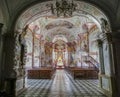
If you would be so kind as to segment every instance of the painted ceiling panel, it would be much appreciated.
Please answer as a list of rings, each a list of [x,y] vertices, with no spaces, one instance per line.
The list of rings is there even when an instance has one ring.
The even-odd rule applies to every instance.
[[[29,27],[33,32],[34,33],[35,31],[35,36],[36,38],[45,40],[47,42],[52,42],[55,37],[60,38],[62,36],[64,36],[67,40],[67,41],[71,42],[77,40],[79,38],[78,34],[82,33],[86,33],[86,31],[91,29],[94,25],[96,25],[93,21],[85,17],[73,16],[75,17],[67,18],[50,18],[42,17],[35,21],[30,24],[29,23]],[[86,25],[86,27],[83,26]]]
[[[9,8],[7,9],[6,8],[6,7],[2,7],[7,10],[10,10],[9,11],[12,17],[14,17],[15,14],[16,16],[18,12],[19,13],[22,9],[23,11],[23,6],[24,8],[27,7],[29,5],[33,4],[33,2],[38,1],[40,0],[38,0],[0,0],[0,2],[5,2],[8,4],[6,6]],[[117,8],[118,4],[117,6],[118,3],[120,5],[118,2],[120,1],[118,0],[84,0],[87,1],[91,1],[97,5],[98,5],[102,6],[100,7],[104,9],[103,10],[107,11],[106,10],[109,12],[110,17],[114,17],[112,18],[117,19],[118,22],[120,16],[119,11],[118,9],[118,13],[116,18],[114,14],[111,14],[117,12]],[[119,26],[120,23],[119,22],[115,24],[117,25],[118,24]],[[112,20],[111,20],[113,22],[117,22]],[[41,0],[41,1],[45,1],[43,0]],[[45,0],[46,1],[48,0]],[[3,3],[2,4],[3,6]]]
[[[46,6],[49,4],[53,4],[56,2],[50,1],[48,2],[46,2],[38,4],[33,6],[29,9],[24,12],[20,17],[18,20],[18,22],[21,22],[22,20],[22,23],[20,23],[16,26],[19,28],[23,27],[26,23],[29,23],[33,21],[31,20],[34,20],[40,17],[41,16],[45,16],[43,17],[47,16],[45,17],[49,16],[48,17],[52,15],[53,17],[53,15],[49,9],[51,8]],[[89,17],[90,14],[93,18],[94,16],[100,23],[100,20],[98,19],[102,18],[106,18],[101,11],[100,11],[93,6],[88,4],[88,3],[81,2],[79,1],[74,2],[77,4],[77,8],[78,10],[73,13],[73,15],[88,14],[87,16]]]

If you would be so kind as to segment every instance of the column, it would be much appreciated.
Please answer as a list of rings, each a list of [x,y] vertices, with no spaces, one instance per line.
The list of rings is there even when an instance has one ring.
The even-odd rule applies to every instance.
[[[34,36],[34,32],[32,32],[32,69],[34,66],[34,39],[35,41]]]
[[[99,68],[100,72],[98,73],[103,74],[105,73],[104,67],[104,63],[103,50],[103,45],[101,40],[99,39],[98,38],[97,42],[99,50],[99,54],[100,66],[100,70]]]
[[[110,33],[106,33],[106,35],[108,43],[109,52],[110,56],[109,57],[111,66],[110,64],[110,71],[111,71],[110,75],[113,76],[114,76],[115,72],[114,68],[115,70],[114,65],[114,60],[113,56],[114,58],[113,51],[113,47],[112,34]]]
[[[101,75],[104,74],[105,74],[104,63],[103,50],[103,42],[99,39],[98,38],[97,43],[99,50],[99,59],[100,63],[99,72],[99,84],[102,89],[102,80]]]
[[[102,73],[105,73],[101,75],[101,81],[100,79],[101,83],[101,87],[109,92],[108,93],[107,95],[110,95],[110,97],[115,97],[115,91],[116,93],[115,89],[116,91],[115,84],[115,76],[114,65],[113,50],[113,44],[112,37],[111,33],[107,32],[106,33],[102,33],[101,35],[102,45],[103,55],[104,61],[103,59],[104,64],[103,62],[104,66],[104,71],[106,71]]]
[[[3,67],[2,60],[3,57],[2,56],[3,44],[2,33],[2,29],[3,25],[4,24],[0,23],[0,90],[2,90],[2,79],[3,81],[2,75],[2,71]]]
[[[42,42],[41,49],[41,66],[44,67],[45,65],[45,51],[44,44]]]
[[[39,67],[41,67],[41,42],[39,45]]]
[[[68,51],[68,67],[72,66],[70,64],[70,51]]]

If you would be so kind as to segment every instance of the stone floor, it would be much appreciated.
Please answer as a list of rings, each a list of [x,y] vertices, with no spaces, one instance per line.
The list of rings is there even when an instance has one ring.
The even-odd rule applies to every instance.
[[[19,97],[106,97],[102,92],[97,86],[98,84],[98,80],[80,80],[78,79],[74,80],[68,73],[63,70],[57,70],[55,76],[52,80],[44,79],[40,80],[42,79],[34,80],[36,79],[29,79],[28,82],[28,89],[18,96]]]

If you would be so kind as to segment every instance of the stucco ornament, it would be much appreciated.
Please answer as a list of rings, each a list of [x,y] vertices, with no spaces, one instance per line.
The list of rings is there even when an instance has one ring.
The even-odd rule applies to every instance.
[[[26,32],[27,28],[26,27],[20,32],[17,31],[14,36],[15,37],[16,41],[15,41],[15,58],[14,58],[14,64],[15,64],[15,66],[18,66],[22,64],[21,60],[22,58],[21,58],[22,56],[21,56],[22,55],[22,50],[23,49],[22,46],[24,46],[24,51],[25,51],[25,47],[27,46],[25,45],[25,36],[27,32]],[[25,59],[24,57],[23,59]],[[25,55],[25,54],[24,54]],[[23,61],[24,61],[24,60]]]
[[[15,51],[14,49],[15,55],[14,62],[15,66],[19,66],[20,62],[20,54],[21,48],[19,40],[20,34],[19,32],[16,32],[14,36],[16,41],[15,42]]]
[[[110,26],[107,20],[103,18],[101,18],[101,28],[103,32],[103,33],[107,33],[110,32]]]

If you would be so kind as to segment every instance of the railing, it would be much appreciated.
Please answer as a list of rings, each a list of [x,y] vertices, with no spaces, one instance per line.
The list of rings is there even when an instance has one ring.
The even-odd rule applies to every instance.
[[[93,64],[91,65],[93,65],[97,68],[99,68],[99,63],[92,57],[88,55],[89,56],[83,56],[82,58],[84,62],[89,62]]]

